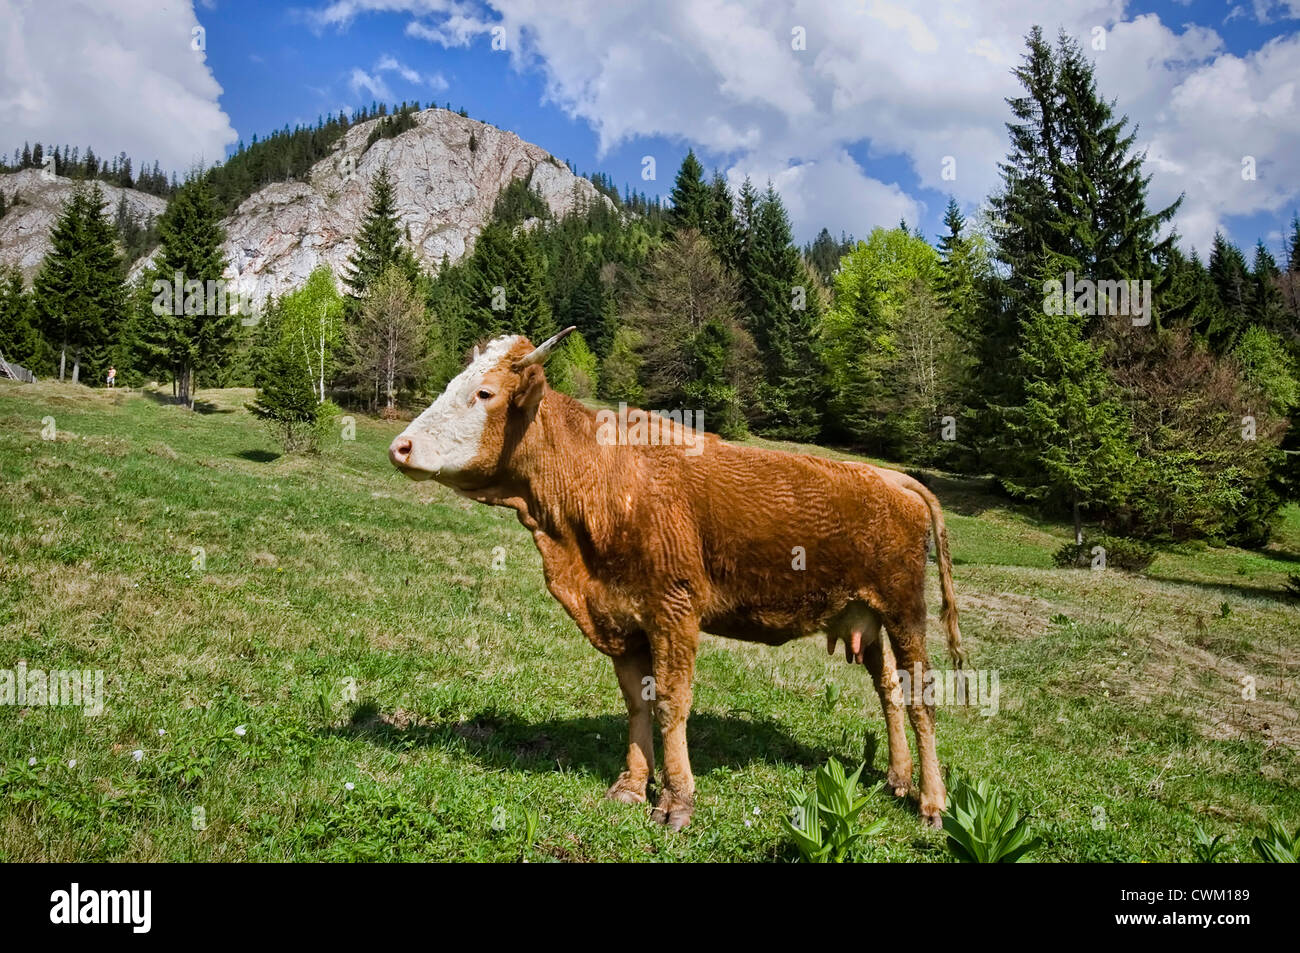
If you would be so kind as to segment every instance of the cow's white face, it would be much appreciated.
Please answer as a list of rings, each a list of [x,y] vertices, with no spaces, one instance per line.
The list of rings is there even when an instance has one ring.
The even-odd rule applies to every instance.
[[[472,468],[476,460],[483,456],[485,435],[490,431],[490,419],[494,411],[504,411],[502,371],[508,372],[507,354],[523,340],[521,336],[505,336],[493,340],[460,374],[450,381],[442,395],[407,427],[390,445],[390,460],[412,479],[433,479],[453,483]]]
[[[431,478],[460,490],[483,489],[502,477],[501,469],[534,416],[547,386],[542,365],[558,343],[575,328],[569,327],[536,348],[523,336],[505,336],[492,340],[446,388],[443,394],[396,438],[389,447],[390,461],[410,478],[422,480]]]

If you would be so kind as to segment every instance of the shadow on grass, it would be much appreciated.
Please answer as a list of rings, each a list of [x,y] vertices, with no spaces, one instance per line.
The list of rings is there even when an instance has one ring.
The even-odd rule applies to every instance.
[[[231,414],[235,412],[234,408],[224,407],[212,402],[196,399],[194,403],[194,412],[205,415],[218,414]],[[182,405],[179,400],[161,391],[149,389],[139,391],[142,395],[161,405],[181,407]]]
[[[526,722],[513,713],[488,708],[466,721],[437,723],[400,722],[384,715],[374,704],[363,704],[357,709],[350,724],[326,730],[333,736],[366,739],[376,745],[398,749],[427,746],[456,746],[489,767],[551,773],[559,765],[595,774],[612,782],[624,766],[627,736],[627,717],[613,714]],[[861,753],[809,746],[793,738],[777,721],[734,713],[699,712],[691,715],[688,730],[692,767],[698,775],[720,768],[740,768],[753,763],[777,762],[813,770],[832,756],[858,764]],[[880,780],[885,774],[869,767],[864,774]]]
[[[540,774],[579,769],[604,786],[612,783],[624,768],[628,726],[626,716],[614,714],[530,722],[498,709],[485,709],[466,721],[434,723],[392,718],[371,701],[358,706],[349,724],[320,730],[331,737],[361,740],[400,751],[424,746],[456,749],[487,767]],[[803,787],[811,789],[813,771],[835,756],[852,771],[864,760],[868,762],[859,780],[863,789],[885,780],[888,757],[881,723],[879,732],[867,727],[862,748],[850,751],[821,746],[811,747],[793,738],[777,721],[740,712],[723,714],[700,712],[692,715],[687,726],[691,766],[698,779],[719,770],[725,778],[731,770],[758,763],[779,763],[803,769],[807,774]],[[881,793],[895,808],[920,817],[916,783],[907,798],[893,798],[886,787]],[[656,765],[649,792],[651,802],[657,795],[657,785],[662,767],[662,745],[656,729]]]
[[[924,484],[938,497],[945,512],[976,518],[991,509],[1018,509],[1017,504],[1000,491],[993,478],[960,476],[933,471],[908,468],[906,472]]]
[[[252,462],[263,463],[268,463],[280,458],[281,454],[276,452],[258,449],[251,449],[238,452],[235,456]]]
[[[1280,588],[1272,588],[1260,586],[1190,580],[1168,575],[1159,575],[1148,572],[1145,577],[1153,580],[1191,586],[1232,595],[1268,598],[1286,604],[1297,604],[1296,598]]]
[[[1255,550],[1256,554],[1275,561],[1293,563],[1300,563],[1300,552],[1293,552],[1278,548]]]

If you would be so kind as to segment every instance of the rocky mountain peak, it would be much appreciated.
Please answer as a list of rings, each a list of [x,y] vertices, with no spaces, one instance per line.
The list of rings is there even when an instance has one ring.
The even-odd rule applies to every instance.
[[[305,180],[274,183],[249,196],[223,224],[227,235],[223,250],[227,265],[226,276],[240,297],[259,306],[269,294],[280,295],[301,285],[313,269],[325,262],[341,277],[368,205],[371,183],[381,168],[387,166],[399,215],[417,260],[434,269],[446,254],[453,263],[465,255],[488,220],[498,194],[511,180],[530,176],[530,184],[557,216],[585,203],[609,201],[587,180],[576,175],[547,151],[497,127],[437,107],[414,113],[415,127],[396,136],[368,142],[379,118],[355,125],[341,137],[332,155],[314,165]],[[48,232],[75,182],[31,170],[0,176],[0,188],[9,200],[17,189],[25,202],[0,220],[0,263],[17,264],[30,279],[49,247]],[[166,203],[153,195],[100,184],[113,208],[126,193],[129,214],[141,222],[162,212]],[[133,266],[132,278],[151,263],[148,256]]]

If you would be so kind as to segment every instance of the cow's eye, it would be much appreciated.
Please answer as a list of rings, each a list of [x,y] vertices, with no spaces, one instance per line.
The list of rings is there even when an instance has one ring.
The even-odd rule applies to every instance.
[[[477,392],[477,398],[484,401],[489,400],[493,397],[493,391],[482,389]]]

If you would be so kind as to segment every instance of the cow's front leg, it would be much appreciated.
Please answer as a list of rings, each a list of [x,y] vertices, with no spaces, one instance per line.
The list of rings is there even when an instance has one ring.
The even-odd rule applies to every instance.
[[[693,699],[693,675],[699,636],[698,620],[691,616],[674,618],[671,622],[650,627],[650,644],[653,661],[654,706],[662,737],[664,752],[664,781],[652,818],[678,831],[688,824],[693,813],[695,786],[689,762],[686,727]]]
[[[629,717],[629,739],[626,768],[606,793],[606,797],[624,803],[633,804],[645,802],[647,785],[654,767],[654,749],[651,707],[654,685],[649,644],[642,639],[640,644],[630,648],[623,654],[612,658]]]

